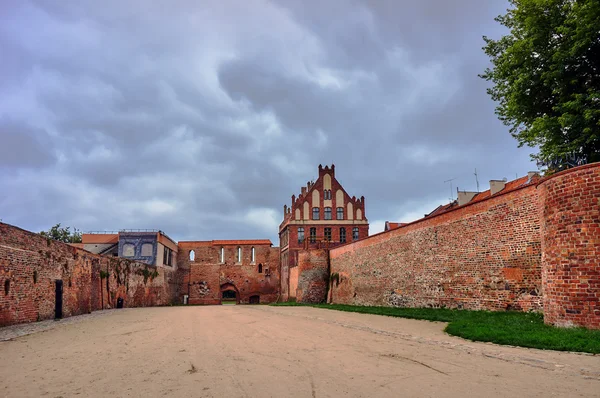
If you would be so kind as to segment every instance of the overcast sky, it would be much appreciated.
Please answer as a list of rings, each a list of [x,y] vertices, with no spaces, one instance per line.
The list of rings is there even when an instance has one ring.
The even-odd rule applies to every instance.
[[[365,196],[372,234],[383,230],[384,221],[411,221],[449,201],[451,190],[446,180],[454,178],[453,189],[476,190],[474,168],[478,169],[481,190],[489,188],[489,179],[514,178],[537,168],[529,159],[531,148],[520,148],[494,114],[494,104],[485,92],[488,83],[477,77],[488,65],[481,36],[499,37],[504,30],[492,19],[508,7],[507,0],[347,1],[50,1],[2,0],[0,8],[0,220],[36,232],[58,223],[86,230],[116,230],[126,228],[159,228],[176,240],[268,238],[278,245],[277,233],[284,207],[306,182],[316,178],[318,164],[336,164],[336,176],[351,196]]]

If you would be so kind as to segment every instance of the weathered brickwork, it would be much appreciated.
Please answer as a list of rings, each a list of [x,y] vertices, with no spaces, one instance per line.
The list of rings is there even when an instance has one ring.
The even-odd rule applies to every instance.
[[[183,276],[183,282],[181,294],[189,294],[189,304],[221,304],[223,290],[231,290],[235,292],[237,302],[245,304],[254,303],[268,303],[277,301],[279,294],[279,248],[258,241],[254,243],[245,243],[241,241],[234,243],[215,241],[200,241],[198,242],[179,242],[178,267]],[[241,249],[242,259],[238,261],[238,248]],[[193,260],[190,259],[190,251],[194,252]],[[223,261],[221,261],[221,249],[223,249]],[[251,254],[254,247],[254,262]]]
[[[542,276],[544,287],[544,317],[546,323],[561,326],[582,326],[590,328],[600,329],[600,164],[596,163],[559,173],[542,181],[538,186],[541,203],[542,234],[542,259],[543,269]]]
[[[540,223],[538,213],[538,198],[534,184],[476,203],[466,205],[438,216],[423,219],[400,228],[331,250],[331,271],[339,281],[332,285],[331,299],[335,303],[411,307],[443,307],[485,310],[504,310],[508,309],[541,311],[542,305]]]
[[[306,249],[320,249],[326,247],[333,247],[367,237],[369,232],[369,224],[366,215],[365,196],[359,198],[349,195],[335,176],[335,164],[330,167],[319,165],[317,180],[302,187],[298,196],[292,194],[290,207],[284,205],[284,218],[279,228],[281,267],[281,296],[284,301],[295,297],[296,292],[298,272],[297,268],[299,251]]]
[[[321,303],[326,301],[327,295],[327,285],[329,281],[329,250],[325,249],[314,249],[310,250],[301,250],[298,254],[298,279],[296,293],[296,301],[302,303]]]
[[[55,288],[57,279],[63,282],[63,316],[67,317],[116,306],[117,299],[122,298],[126,307],[170,304],[178,286],[171,271],[147,266],[143,264],[100,256],[66,244],[45,238],[41,236],[0,222],[0,283],[4,289],[0,293],[0,326],[46,319],[52,319],[55,315]],[[157,269],[157,275],[151,272]]]

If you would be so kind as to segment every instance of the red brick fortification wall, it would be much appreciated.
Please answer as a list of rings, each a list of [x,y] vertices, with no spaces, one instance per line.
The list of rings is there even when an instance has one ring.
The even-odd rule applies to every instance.
[[[297,302],[304,303],[309,303],[313,304],[325,302],[327,294],[327,286],[329,279],[329,250],[325,249],[311,249],[298,251],[298,279],[296,295]]]
[[[209,241],[201,241],[197,242],[179,242],[178,268],[182,275],[181,295],[189,294],[189,304],[221,304],[221,287],[233,288],[236,292],[239,302],[243,304],[251,303],[251,298],[259,297],[260,303],[269,303],[277,301],[279,294],[279,248],[262,245],[242,245],[242,263],[237,263],[237,245],[224,246],[225,250],[224,262],[220,263],[220,245],[214,245]],[[255,262],[251,258],[251,247],[255,247]],[[190,261],[190,253],[193,249],[194,253],[194,260]]]
[[[542,275],[544,286],[544,318],[546,323],[558,326],[581,326],[589,328],[600,329],[600,162],[561,172],[542,180],[538,186],[541,201],[542,233]]]
[[[408,307],[443,307],[485,310],[541,310],[541,250],[538,198],[535,186],[529,185],[482,201],[466,205],[437,216],[420,220],[398,229],[376,235],[345,246],[332,249],[330,253],[331,273],[337,277],[331,287],[331,300],[335,303]]]
[[[144,264],[134,263],[127,266],[120,264],[114,259],[97,255],[41,236],[4,223],[0,223],[0,283],[2,287],[0,294],[0,326],[54,318],[56,280],[63,280],[63,317],[87,313],[103,308],[115,307],[117,298],[123,297],[125,306],[139,306],[169,304],[173,290],[169,282],[171,273],[159,269],[159,274],[144,281],[144,276],[137,271],[147,269]],[[108,278],[101,278],[100,270],[108,271]]]

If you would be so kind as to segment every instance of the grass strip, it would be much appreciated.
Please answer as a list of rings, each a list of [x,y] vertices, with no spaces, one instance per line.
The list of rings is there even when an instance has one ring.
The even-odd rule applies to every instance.
[[[309,305],[297,303],[278,303],[270,305],[279,306],[307,306],[341,311],[380,315],[422,320],[448,322],[445,330],[448,334],[474,341],[492,342],[498,344],[550,350],[581,352],[600,354],[600,330],[590,330],[582,328],[559,328],[544,324],[542,313],[528,313],[511,311],[501,312],[458,310],[438,308],[405,308],[360,306],[336,304],[323,304]]]

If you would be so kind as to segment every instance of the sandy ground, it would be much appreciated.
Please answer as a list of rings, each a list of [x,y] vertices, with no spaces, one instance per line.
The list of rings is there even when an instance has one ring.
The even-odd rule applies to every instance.
[[[0,329],[0,338],[14,338],[0,343],[0,396],[15,397],[129,396],[134,397],[313,397],[518,396],[524,397],[543,396],[600,396],[600,356],[524,349],[471,342],[445,335],[442,331],[445,324],[307,308],[255,306],[212,306],[134,309],[107,311],[73,320]]]

